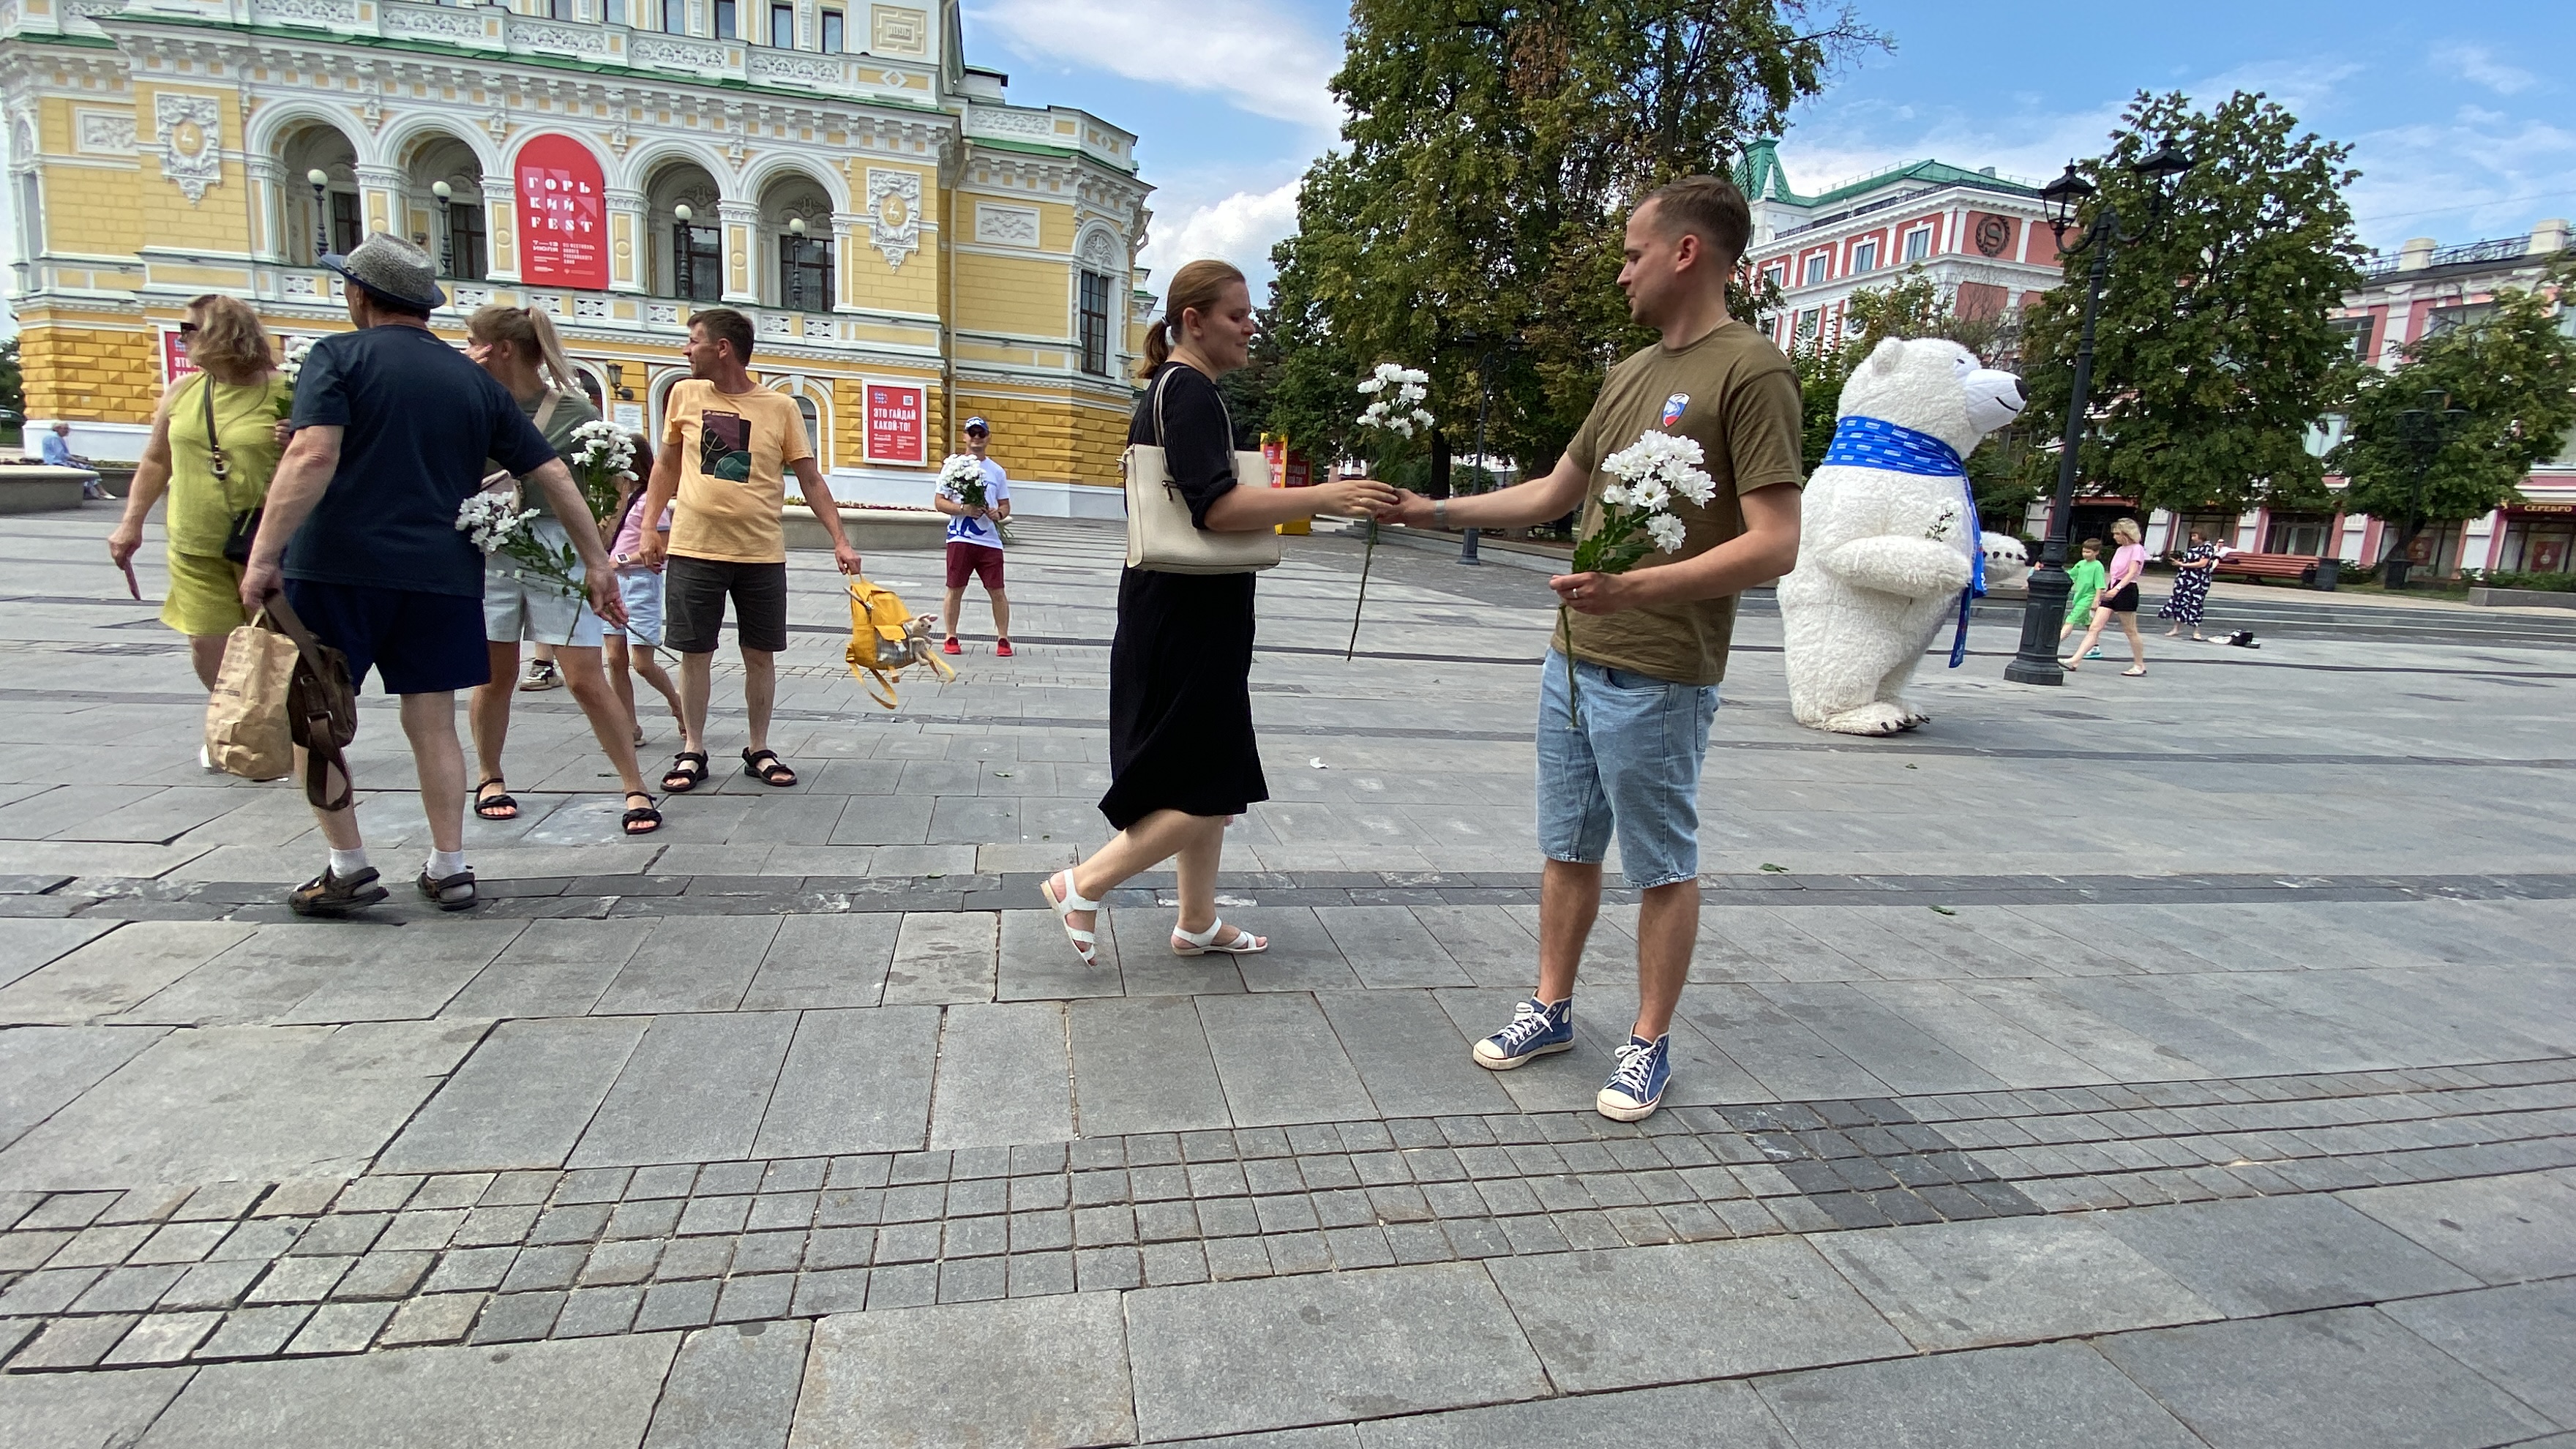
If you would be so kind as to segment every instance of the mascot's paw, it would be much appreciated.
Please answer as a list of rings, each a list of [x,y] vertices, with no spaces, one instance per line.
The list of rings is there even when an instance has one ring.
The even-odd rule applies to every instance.
[[[1897,706],[1884,702],[1874,702],[1827,718],[1817,727],[1833,732],[1878,737],[1893,735],[1908,727],[1904,722],[1904,714]]]
[[[1899,729],[1911,731],[1929,722],[1931,718],[1928,714],[1900,702],[1892,702],[1899,711]]]

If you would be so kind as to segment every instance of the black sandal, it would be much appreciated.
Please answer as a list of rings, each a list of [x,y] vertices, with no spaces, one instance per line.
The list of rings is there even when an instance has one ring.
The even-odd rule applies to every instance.
[[[415,883],[422,894],[441,911],[452,912],[472,909],[478,902],[476,878],[471,868],[443,878],[432,879],[425,867]]]
[[[785,766],[773,750],[765,749],[755,751],[746,748],[742,753],[745,774],[770,786],[782,788],[797,784],[797,776],[790,767]]]
[[[687,793],[709,778],[707,755],[702,752],[684,751],[676,754],[674,766],[665,771],[662,781],[667,793]]]
[[[493,822],[505,822],[519,817],[519,804],[506,790],[487,796],[481,793],[486,787],[505,783],[503,777],[495,776],[484,780],[475,786],[474,813],[478,818]]]
[[[622,817],[622,831],[629,836],[639,836],[657,831],[664,824],[661,812],[656,808],[654,798],[648,793],[641,790],[626,792],[625,799],[641,798],[646,802],[642,807],[625,810]]]

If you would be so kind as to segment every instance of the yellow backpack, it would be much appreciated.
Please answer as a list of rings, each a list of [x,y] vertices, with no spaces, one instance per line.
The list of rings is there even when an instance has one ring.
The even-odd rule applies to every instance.
[[[957,673],[938,656],[931,642],[933,619],[913,616],[897,594],[861,576],[849,581],[853,630],[845,655],[851,675],[862,678],[872,696],[889,710],[898,707],[900,701],[894,686],[902,670],[915,663],[928,664],[945,682],[954,680]]]

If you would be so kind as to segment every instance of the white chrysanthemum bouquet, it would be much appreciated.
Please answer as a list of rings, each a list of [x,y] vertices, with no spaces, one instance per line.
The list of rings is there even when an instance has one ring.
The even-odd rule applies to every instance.
[[[1617,480],[1602,489],[1600,525],[1576,544],[1571,561],[1571,573],[1624,574],[1653,550],[1676,552],[1686,543],[1687,525],[1671,511],[1679,498],[1704,507],[1714,495],[1715,483],[1700,466],[1705,459],[1700,443],[1689,438],[1648,430],[1634,443],[1603,460],[1602,468]],[[1560,622],[1566,638],[1570,701],[1576,690],[1570,609],[1560,604]]]
[[[603,524],[616,516],[624,490],[621,482],[630,475],[635,455],[633,440],[627,432],[610,421],[599,419],[581,424],[570,436],[575,446],[570,462],[592,515]]]
[[[505,553],[528,573],[537,576],[568,596],[579,597],[584,591],[575,574],[579,560],[569,545],[551,545],[537,537],[528,524],[539,516],[537,509],[520,510],[513,489],[504,488],[471,494],[459,507],[455,525],[484,556]]]
[[[299,339],[284,348],[278,371],[286,386],[285,390],[275,399],[276,416],[282,420],[292,416],[294,392],[309,350],[313,344],[313,339]]]
[[[1383,482],[1409,450],[1417,432],[1427,435],[1436,420],[1422,405],[1427,398],[1428,373],[1393,363],[1381,363],[1355,390],[1372,400],[1355,421],[1360,427],[1382,436],[1372,471]],[[1345,656],[1347,663],[1354,657],[1378,526],[1374,517],[1366,525],[1363,567],[1352,629]]]
[[[988,496],[987,479],[981,460],[971,454],[951,454],[944,460],[937,478],[939,489],[966,506],[990,510],[993,506]],[[988,519],[1001,541],[1006,545],[1012,542],[1006,526],[996,517],[990,517],[988,512]]]

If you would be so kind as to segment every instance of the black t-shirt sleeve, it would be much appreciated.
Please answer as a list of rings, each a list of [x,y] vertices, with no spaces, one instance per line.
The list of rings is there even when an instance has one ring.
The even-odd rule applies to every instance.
[[[336,337],[317,340],[308,348],[295,383],[291,419],[293,427],[346,426],[350,420],[348,383],[341,355],[344,345]]]
[[[1190,509],[1195,526],[1205,529],[1208,508],[1236,486],[1232,439],[1224,406],[1214,383],[1191,367],[1173,364],[1162,387],[1163,446],[1170,475]],[[1137,441],[1154,442],[1150,389],[1140,414]]]
[[[503,387],[485,374],[484,404],[492,424],[487,457],[515,475],[525,475],[556,459],[556,451]]]

